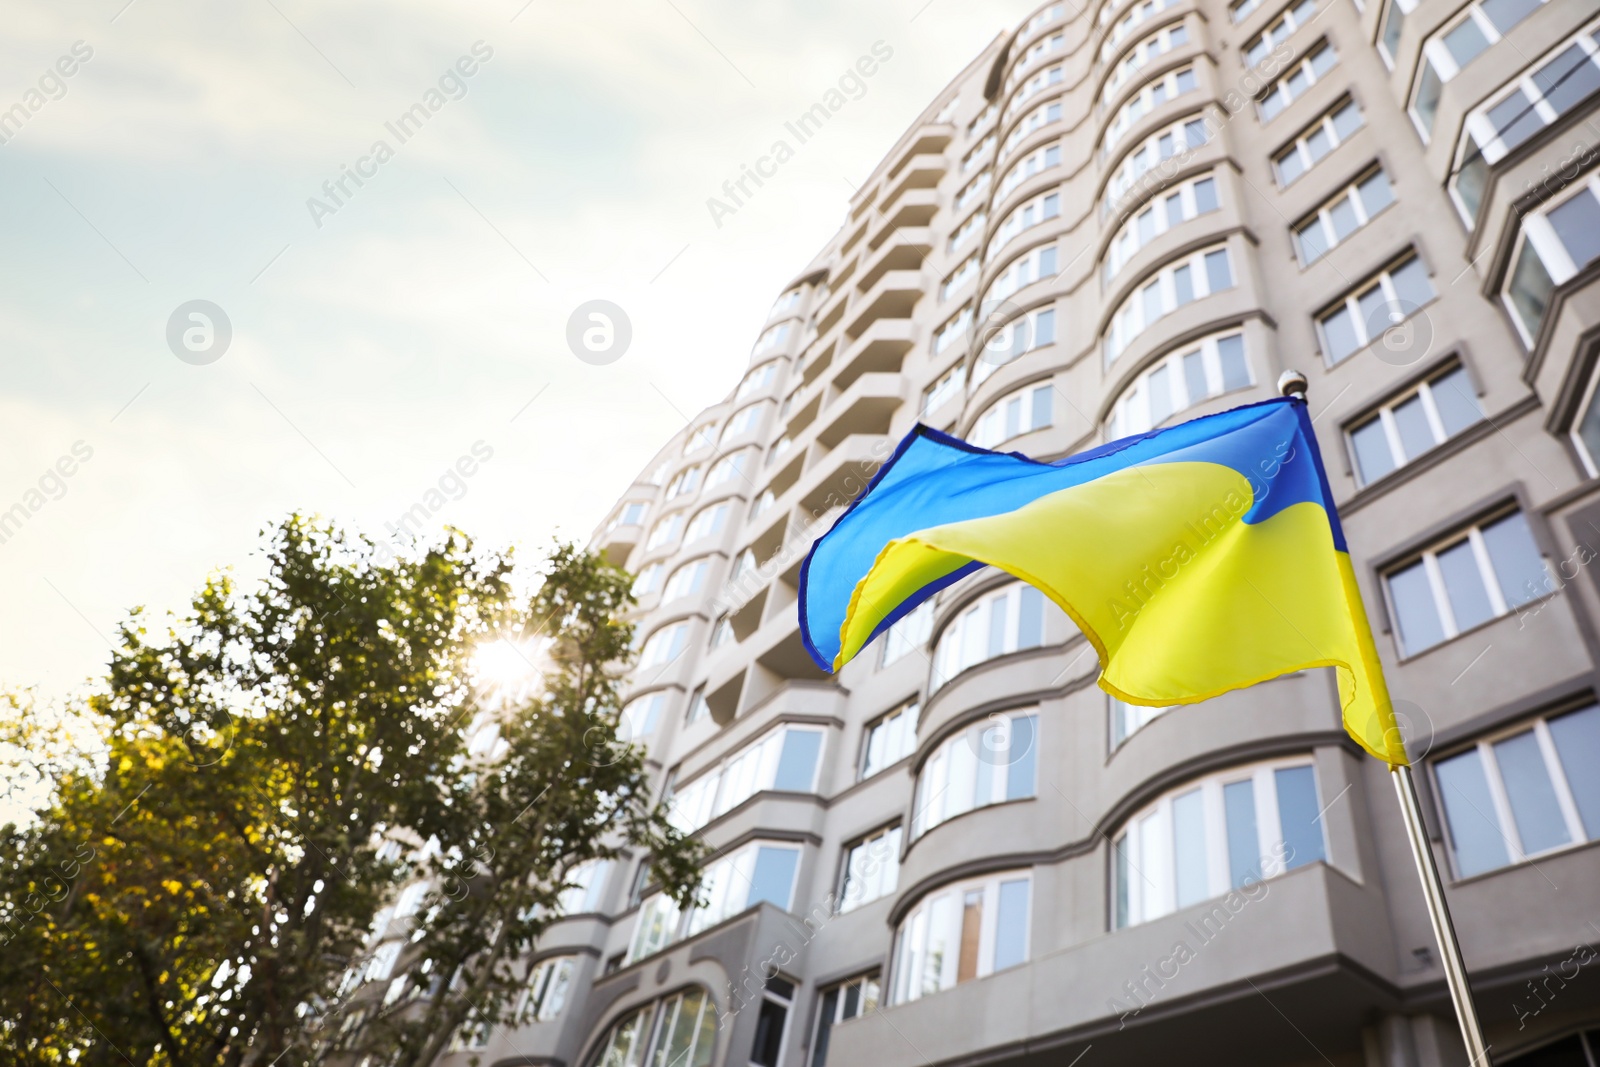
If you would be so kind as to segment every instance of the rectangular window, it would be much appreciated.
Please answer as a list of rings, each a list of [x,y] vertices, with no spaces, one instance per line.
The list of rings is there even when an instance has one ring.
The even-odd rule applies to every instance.
[[[1469,4],[1466,10],[1433,33],[1423,42],[1421,60],[1411,96],[1410,114],[1425,143],[1430,139],[1443,85],[1454,79],[1471,62],[1501,40],[1504,34],[1543,5],[1546,0],[1483,0]],[[1406,13],[1414,6],[1414,0],[1393,0],[1386,16],[1380,50],[1393,68],[1394,50]]]
[[[883,649],[881,665],[886,667],[912,652],[919,652],[925,648],[931,635],[933,616],[933,601],[929,599],[893,623],[885,633],[882,640]]]
[[[1571,195],[1522,218],[1519,248],[1501,296],[1526,346],[1533,347],[1556,287],[1567,282],[1600,256],[1600,174],[1593,174]]]
[[[946,403],[962,393],[965,387],[966,373],[965,363],[958,363],[938,378],[933,384],[924,390],[920,416],[926,418]]]
[[[885,828],[846,847],[844,870],[840,889],[838,911],[847,912],[892,893],[897,885],[898,863],[901,841],[901,827],[897,824]]]
[[[545,959],[536,965],[524,995],[523,1004],[518,1010],[519,1015],[526,1011],[528,1021],[539,1022],[547,1021],[558,1016],[565,1003],[575,967],[576,956],[561,956]]]
[[[1153,167],[1182,153],[1186,154],[1206,144],[1210,136],[1205,119],[1197,117],[1180,121],[1165,129],[1152,134],[1126,155],[1108,184],[1101,206],[1101,217],[1108,219],[1130,199],[1139,180]]]
[[[1247,44],[1240,55],[1247,66],[1256,67],[1280,44],[1297,29],[1309,23],[1315,15],[1317,0],[1302,0],[1287,11]]]
[[[1341,301],[1322,313],[1317,319],[1325,360],[1331,365],[1342,361],[1374,341],[1401,346],[1410,343],[1409,332],[1397,328],[1434,297],[1434,290],[1420,259],[1412,256],[1349,293]]]
[[[940,301],[947,300],[954,293],[976,276],[980,265],[977,256],[972,256],[962,263],[943,283],[940,290]]]
[[[865,779],[900,761],[915,749],[919,709],[918,701],[913,700],[878,718],[868,725],[865,735],[858,778]]]
[[[1600,706],[1591,705],[1578,710],[1541,718],[1478,742],[1473,748],[1435,762],[1434,773],[1444,811],[1457,875],[1464,878],[1600,837],[1600,781],[1592,772],[1600,763]]]
[[[880,999],[880,980],[878,972],[874,971],[822,991],[819,1002],[817,1031],[812,1045],[811,1067],[825,1067],[832,1026],[877,1010]]]
[[[699,890],[703,904],[692,911],[681,929],[673,928],[662,947],[685,936],[692,936],[765,901],[787,912],[792,906],[795,881],[800,858],[801,846],[768,842],[755,842],[709,863],[704,870]]]
[[[1046,170],[1059,165],[1061,161],[1061,148],[1059,144],[1052,144],[1035,150],[1007,170],[998,187],[997,198],[1003,199],[1013,189],[1027,179]]]
[[[1294,100],[1299,98],[1337,63],[1337,51],[1324,40],[1312,48],[1307,57],[1271,86],[1257,103],[1262,123],[1270,121],[1288,107]]]
[[[1387,403],[1375,414],[1352,426],[1347,433],[1358,479],[1363,484],[1370,484],[1482,420],[1483,414],[1471,382],[1463,368],[1456,366],[1418,385],[1415,390]]]
[[[1195,217],[1218,209],[1220,207],[1215,176],[1208,174],[1187,181],[1127,220],[1109,245],[1102,267],[1102,284],[1108,287],[1115,276],[1134,255],[1158,236]]]
[[[1353,100],[1344,100],[1317,120],[1297,137],[1295,141],[1278,153],[1273,160],[1274,168],[1280,187],[1287,187],[1317,164],[1364,124],[1364,117]]]
[[[1179,70],[1170,72],[1144,86],[1122,106],[1107,127],[1101,139],[1101,154],[1105,156],[1135,123],[1161,106],[1197,88],[1197,79],[1193,67],[1185,67]]]
[[[1403,655],[1417,654],[1548,593],[1553,587],[1525,516],[1518,510],[1487,523],[1475,526],[1384,577]]]
[[[1128,704],[1114,697],[1109,697],[1110,719],[1110,747],[1113,751],[1140,729],[1161,715],[1173,709],[1170,707],[1154,707]]]
[[[983,448],[993,448],[1020,435],[1049,427],[1051,423],[1051,395],[1054,387],[1048,384],[1023,388],[999,399],[978,418],[971,435],[971,442]]]
[[[1310,265],[1371,220],[1374,216],[1394,202],[1394,195],[1386,174],[1380,167],[1363,176],[1323,205],[1309,217],[1293,227],[1296,246],[1303,264]]]
[[[1528,66],[1527,71],[1468,114],[1456,153],[1450,192],[1467,227],[1474,226],[1490,168],[1524,142],[1600,90],[1600,22],[1593,23]]]
[[[1034,132],[1048,124],[1060,121],[1062,114],[1062,105],[1058,100],[1037,107],[1017,125],[1007,137],[1002,150],[1003,154],[1009,154],[1013,149]]]
[[[1140,70],[1157,57],[1188,42],[1186,25],[1180,23],[1152,34],[1135,47],[1131,48],[1103,88],[1100,103],[1101,107],[1108,106],[1115,93]],[[1008,138],[1007,147],[1011,146],[1012,139]]]

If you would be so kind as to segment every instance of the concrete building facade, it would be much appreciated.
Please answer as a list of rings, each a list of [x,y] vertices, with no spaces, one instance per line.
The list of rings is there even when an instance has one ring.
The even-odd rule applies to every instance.
[[[682,821],[710,843],[705,906],[682,915],[627,864],[594,871],[529,962],[528,1025],[465,1038],[461,1052],[495,1065],[742,1067],[1206,1063],[1440,1067],[1465,1063],[1388,773],[1345,736],[1330,672],[1315,670],[1165,713],[1119,706],[1098,689],[1095,653],[1066,617],[1032,590],[991,569],[968,577],[904,619],[834,678],[815,668],[800,643],[795,600],[802,556],[918,420],[985,446],[1047,459],[1269,395],[1286,368],[1310,378],[1309,402],[1386,670],[1418,762],[1426,816],[1496,1062],[1600,1067],[1600,724],[1596,671],[1600,658],[1600,408],[1594,399],[1600,343],[1600,8],[1575,0],[1101,0],[1051,3],[987,46],[894,145],[854,199],[841,229],[776,301],[739,385],[666,444],[595,534],[595,544],[638,575],[640,650],[625,717]]]

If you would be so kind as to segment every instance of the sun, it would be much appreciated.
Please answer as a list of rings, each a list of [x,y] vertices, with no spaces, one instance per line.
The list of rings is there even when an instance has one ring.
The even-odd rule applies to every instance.
[[[484,643],[475,650],[471,659],[471,669],[476,680],[494,688],[505,688],[517,686],[531,681],[538,673],[534,657],[528,648],[503,638],[499,638]]]

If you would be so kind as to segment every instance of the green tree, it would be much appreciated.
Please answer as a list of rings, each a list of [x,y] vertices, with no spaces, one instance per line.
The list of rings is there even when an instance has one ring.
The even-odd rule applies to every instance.
[[[556,547],[526,619],[543,637],[543,694],[497,717],[501,747],[452,780],[451,805],[458,813],[420,870],[436,887],[417,922],[405,979],[420,996],[395,998],[370,1021],[364,1048],[392,1067],[421,1067],[432,1062],[463,1027],[515,1024],[516,999],[527,981],[525,956],[560,913],[559,897],[580,864],[620,860],[639,848],[649,853],[654,879],[683,903],[694,897],[703,847],[670,824],[665,806],[652,802],[643,749],[622,738],[618,667],[628,660],[633,627],[623,616],[632,603],[630,575],[573,546]]]
[[[427,917],[426,952],[463,979],[434,997],[406,1002],[370,1034],[396,1054],[433,1047],[431,1033],[454,1026],[463,997],[485,1009],[505,1003],[497,980],[480,977],[479,960],[503,964],[530,942],[538,923],[514,922],[483,945],[454,918],[507,897],[549,906],[574,857],[632,846],[654,850],[669,885],[689,883],[692,848],[650,807],[638,753],[614,746],[616,686],[606,667],[627,649],[625,577],[578,550],[562,549],[533,607],[548,623],[554,669],[546,697],[506,723],[507,756],[491,766],[468,756],[465,733],[482,711],[469,668],[476,643],[528,616],[511,604],[509,559],[454,534],[398,560],[326,524],[295,515],[267,533],[265,580],[246,594],[224,575],[206,583],[185,615],[155,637],[139,611],[122,627],[107,678],[78,712],[101,729],[100,757],[36,762],[54,789],[32,819],[0,830],[0,1062],[21,1064],[260,1065],[309,1061],[327,1046],[325,1024],[343,1019],[340,978],[363,961],[374,913],[413,872],[411,862],[379,852],[385,835],[440,843],[416,862],[440,881],[440,903]],[[0,753],[33,752],[53,722],[26,701],[16,701]],[[593,583],[566,591],[556,576],[572,573]],[[514,875],[499,855],[538,865]],[[537,777],[561,766],[560,782]]]

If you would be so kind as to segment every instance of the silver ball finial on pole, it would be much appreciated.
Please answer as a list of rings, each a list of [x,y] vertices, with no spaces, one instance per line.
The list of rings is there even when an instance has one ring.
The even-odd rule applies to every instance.
[[[1280,376],[1277,383],[1280,394],[1286,397],[1294,397],[1304,401],[1307,395],[1308,381],[1305,375],[1295,370],[1285,370]]]

